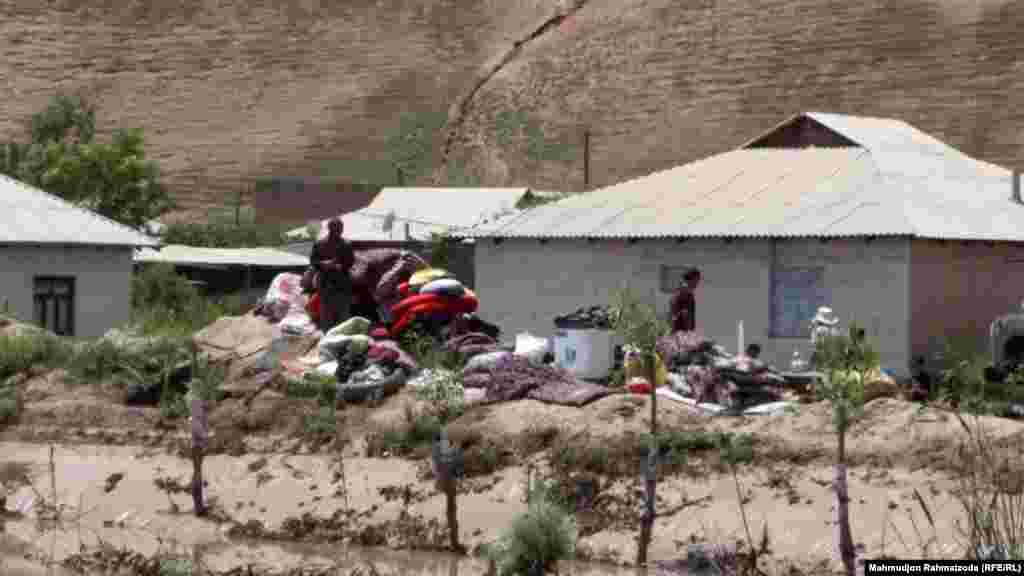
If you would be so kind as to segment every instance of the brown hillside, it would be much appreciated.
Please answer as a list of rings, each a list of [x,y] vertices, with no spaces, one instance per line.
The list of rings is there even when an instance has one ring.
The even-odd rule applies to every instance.
[[[176,196],[189,208],[222,201],[224,193],[263,175],[318,176],[330,161],[379,160],[402,112],[449,112],[452,129],[450,158],[466,162],[489,185],[529,184],[540,188],[577,189],[582,185],[581,157],[538,164],[496,141],[495,120],[500,111],[526,111],[554,141],[579,143],[583,125],[592,129],[592,184],[602,185],[734,147],[794,111],[813,110],[901,117],[981,158],[1004,164],[1017,163],[1024,145],[1024,33],[1024,2],[865,0],[861,2],[816,1],[538,0],[243,1],[115,2],[0,0],[0,63],[1,139],[16,135],[22,119],[41,107],[56,89],[88,91],[99,104],[101,125],[142,126]]]

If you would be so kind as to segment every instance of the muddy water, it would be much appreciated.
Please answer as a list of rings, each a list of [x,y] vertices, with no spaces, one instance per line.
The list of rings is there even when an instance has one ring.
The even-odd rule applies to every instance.
[[[54,455],[55,483],[51,484],[49,447],[36,444],[0,443],[3,460],[28,465],[32,484],[15,487],[6,504],[22,517],[6,519],[0,539],[0,575],[66,575],[66,571],[44,567],[83,550],[104,544],[148,555],[171,554],[197,558],[213,571],[248,565],[279,570],[312,565],[338,566],[343,569],[372,565],[382,574],[474,576],[486,574],[486,563],[479,559],[419,551],[393,551],[388,549],[258,542],[226,537],[226,526],[193,517],[189,496],[164,494],[153,485],[157,477],[188,481],[191,473],[190,463],[159,451],[133,447],[91,446],[57,446]],[[308,512],[326,517],[342,505],[334,475],[335,464],[323,457],[280,455],[208,458],[203,470],[209,481],[208,491],[235,521],[257,520],[270,528],[278,528],[286,518]],[[346,471],[350,506],[361,510],[380,503],[374,520],[396,518],[402,504],[385,502],[377,493],[378,488],[403,484],[419,485],[417,465],[404,460],[349,459]],[[479,495],[465,495],[459,505],[465,542],[472,544],[482,535],[474,526],[505,526],[521,506],[488,507],[472,505]],[[637,571],[609,565],[567,562],[562,574],[633,576]],[[501,500],[518,501],[521,479],[514,470],[490,491]],[[52,499],[54,487],[61,510],[60,523],[42,523],[37,515]],[[436,496],[415,506],[443,509]],[[108,480],[115,474],[122,476],[114,485]]]
[[[32,486],[20,486],[8,497],[7,508],[22,510],[26,519],[6,522],[6,532],[12,538],[46,548],[47,555],[60,559],[101,542],[147,555],[170,551],[188,554],[199,546],[212,567],[226,568],[249,563],[283,566],[316,558],[334,562],[332,547],[304,549],[274,545],[240,544],[227,538],[223,526],[192,517],[190,497],[182,495],[166,496],[153,483],[163,477],[188,482],[191,464],[160,449],[125,446],[57,446],[54,462],[57,499],[63,509],[63,526],[41,533],[33,518],[41,502],[52,501],[48,445],[0,442],[1,461],[27,464],[33,476]],[[424,500],[410,504],[406,511],[424,518],[443,519],[444,501],[420,475],[422,464],[396,459],[345,458],[345,483],[336,480],[337,462],[324,456],[279,454],[210,457],[204,466],[209,492],[231,518],[241,524],[254,519],[270,529],[279,529],[287,518],[309,513],[325,518],[346,505],[338,490],[347,485],[350,508],[363,511],[374,507],[373,522],[395,520],[404,505],[398,501],[387,502],[378,491],[407,485],[428,495]],[[949,495],[952,484],[940,474],[926,470],[862,469],[851,472],[850,489],[857,499],[851,503],[854,532],[868,557],[884,553],[917,556],[925,545],[928,557],[954,555],[958,549],[952,532],[960,511]],[[831,471],[827,466],[786,467],[781,463],[768,469],[747,467],[741,475],[744,506],[756,539],[764,525],[770,530],[774,555],[781,560],[833,559]],[[734,482],[729,475],[713,474],[698,478],[665,478],[658,491],[666,500],[662,509],[679,509],[659,519],[651,552],[652,560],[669,560],[685,555],[685,546],[691,537],[707,542],[731,542],[743,536],[744,528]],[[525,470],[513,466],[488,479],[474,479],[481,489],[459,496],[460,540],[471,547],[494,539],[524,507],[522,501]],[[635,553],[635,532],[629,525],[610,527],[580,541],[591,553],[629,560]],[[450,557],[427,563],[427,555],[412,553],[393,557],[410,560],[420,574],[450,573]],[[928,527],[915,507],[913,490],[919,487],[930,502],[936,526]],[[581,564],[579,574],[633,574],[627,571]],[[457,565],[460,574],[482,574],[483,567],[470,560]],[[628,484],[613,488],[626,499],[636,498]],[[391,557],[389,552],[365,551],[373,558]],[[113,487],[107,481],[112,475],[122,476]],[[624,511],[632,519],[640,509]]]
[[[487,565],[482,559],[453,556],[449,554],[419,551],[399,551],[353,547],[338,548],[328,545],[309,545],[286,543],[263,543],[239,541],[191,548],[169,547],[164,552],[192,559],[194,563],[207,569],[221,571],[240,566],[278,570],[285,570],[303,567],[333,567],[341,574],[347,574],[349,570],[371,566],[382,576],[481,576],[487,573]],[[0,534],[0,574],[7,576],[73,576],[73,572],[49,563],[49,542],[69,536],[48,532],[40,533],[37,541],[30,544],[8,534]],[[567,562],[560,565],[560,574],[578,576],[644,576],[647,572],[635,569],[579,562]],[[34,557],[25,559],[25,553],[31,553]]]

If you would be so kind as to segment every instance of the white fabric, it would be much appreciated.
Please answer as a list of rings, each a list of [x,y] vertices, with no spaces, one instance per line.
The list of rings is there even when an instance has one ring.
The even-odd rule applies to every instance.
[[[535,336],[529,333],[521,333],[516,336],[515,353],[516,355],[525,357],[535,364],[541,364],[546,354],[550,352],[552,344],[548,339]]]

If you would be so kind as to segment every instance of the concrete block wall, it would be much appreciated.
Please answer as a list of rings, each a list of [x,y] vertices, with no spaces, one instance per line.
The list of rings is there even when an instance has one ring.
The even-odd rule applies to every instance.
[[[86,246],[54,247],[0,246],[0,301],[7,299],[14,316],[23,321],[32,322],[34,313],[33,280],[34,276],[71,276],[75,278],[75,336],[88,338],[101,336],[111,328],[122,326],[130,320],[131,300],[132,248],[103,248]]]
[[[786,367],[794,349],[810,351],[805,340],[770,338],[772,242],[756,239],[729,243],[718,240],[662,241],[639,241],[632,245],[624,241],[568,241],[506,240],[499,244],[481,239],[476,250],[476,284],[481,303],[480,316],[501,326],[508,336],[523,331],[548,336],[554,332],[553,317],[581,307],[608,304],[619,287],[628,286],[637,296],[655,304],[660,314],[667,315],[671,294],[660,292],[661,266],[697,266],[705,276],[697,295],[697,329],[734,352],[737,345],[737,322],[744,321],[745,341],[762,343],[764,358]],[[833,306],[844,322],[857,321],[877,343],[884,364],[902,373],[906,370],[909,336],[907,299],[908,245],[904,240],[848,241],[781,241],[774,247],[776,261],[787,266],[825,266],[825,281]]]

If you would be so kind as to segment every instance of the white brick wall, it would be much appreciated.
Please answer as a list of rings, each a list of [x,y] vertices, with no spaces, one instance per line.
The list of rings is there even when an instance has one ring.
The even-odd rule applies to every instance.
[[[98,337],[111,328],[122,325],[130,318],[130,295],[132,264],[132,250],[128,248],[102,248],[84,246],[66,247],[39,247],[9,246],[0,248],[0,303],[6,299],[14,316],[25,321],[33,321],[33,276],[75,276],[75,335],[81,337]]]
[[[666,315],[671,295],[659,292],[660,266],[665,265],[698,266],[705,277],[697,294],[697,328],[733,352],[737,345],[736,323],[743,319],[746,343],[760,342],[764,358],[784,366],[797,345],[806,351],[805,341],[769,338],[772,247],[770,241],[748,240],[728,244],[720,240],[640,241],[631,245],[623,241],[566,241],[507,240],[497,245],[487,239],[476,244],[476,284],[481,303],[480,316],[501,326],[507,339],[524,330],[547,336],[553,332],[552,318],[581,306],[608,304],[616,288],[627,282],[635,293],[655,303],[660,313]],[[908,347],[908,242],[896,240],[818,242],[801,240],[777,243],[777,258],[781,265],[796,266],[823,265],[832,306],[844,321],[857,320],[877,344],[884,366],[905,373]]]

